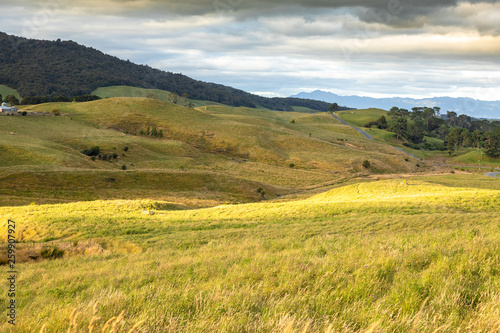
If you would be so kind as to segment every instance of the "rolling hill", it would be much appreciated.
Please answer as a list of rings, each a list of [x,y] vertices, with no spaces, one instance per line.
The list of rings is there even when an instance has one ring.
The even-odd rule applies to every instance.
[[[139,65],[107,55],[95,49],[86,47],[71,41],[46,41],[23,38],[0,33],[0,83],[16,90],[22,97],[33,96],[74,96],[88,94],[100,87],[117,86],[128,86],[169,91],[180,95],[187,94],[193,99],[210,101],[235,106],[255,107],[259,106],[276,110],[289,111],[293,110],[293,106],[310,108],[319,111],[327,111],[330,103],[294,98],[267,98],[251,94],[244,91],[221,85],[194,80],[184,75],[167,72],[152,68],[148,66]]]
[[[2,117],[0,125],[0,188],[3,205],[115,198],[125,199],[150,198],[176,200],[180,197],[188,197],[202,205],[211,205],[222,202],[244,202],[260,200],[259,188],[265,189],[265,199],[307,190],[365,175],[430,170],[432,165],[416,167],[418,161],[406,160],[407,156],[387,144],[368,140],[351,128],[341,124],[329,114],[310,114],[212,105],[193,109],[150,98],[109,98],[88,103],[48,103],[29,107],[27,117]],[[99,145],[101,154],[109,158],[93,160],[80,152]],[[153,130],[162,132],[162,138],[150,135]],[[363,160],[371,161],[371,168],[362,167]]]

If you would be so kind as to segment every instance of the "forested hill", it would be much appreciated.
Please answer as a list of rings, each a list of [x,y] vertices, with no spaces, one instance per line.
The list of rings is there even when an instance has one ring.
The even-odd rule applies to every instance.
[[[98,87],[121,85],[167,90],[181,95],[186,93],[193,99],[213,101],[233,106],[255,107],[260,106],[276,110],[291,110],[293,106],[300,106],[326,112],[331,104],[319,101],[296,98],[267,98],[255,95],[233,88],[217,84],[198,81],[183,75],[163,71],[146,66],[134,64],[103,53],[95,49],[83,46],[71,41],[48,41],[29,39],[12,36],[0,32],[0,83],[15,89],[24,97],[29,96],[75,96],[89,94]]]

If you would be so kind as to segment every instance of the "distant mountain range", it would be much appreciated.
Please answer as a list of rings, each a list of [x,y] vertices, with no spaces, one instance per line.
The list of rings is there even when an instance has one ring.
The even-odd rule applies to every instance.
[[[441,113],[445,114],[448,111],[454,111],[460,114],[466,114],[475,118],[485,118],[500,119],[500,101],[482,101],[469,98],[461,98],[439,97],[423,99],[401,98],[397,97],[391,98],[376,98],[356,96],[342,96],[329,92],[317,90],[310,93],[303,92],[290,97],[311,99],[344,105],[360,109],[373,108],[378,108],[388,110],[394,106],[410,110],[414,107],[421,106],[434,107],[436,106],[441,108]]]
[[[331,104],[315,100],[307,100],[295,98],[268,98],[248,93],[244,91],[227,86],[195,80],[184,75],[164,71],[126,61],[103,53],[95,49],[83,46],[71,41],[51,41],[21,38],[0,32],[0,83],[17,90],[22,97],[41,96],[49,97],[62,96],[72,97],[80,95],[89,94],[97,88],[117,85],[159,89],[176,93],[180,95],[188,94],[191,99],[211,101],[233,106],[256,107],[260,106],[275,110],[290,111],[295,107],[305,107],[319,111],[327,111]]]

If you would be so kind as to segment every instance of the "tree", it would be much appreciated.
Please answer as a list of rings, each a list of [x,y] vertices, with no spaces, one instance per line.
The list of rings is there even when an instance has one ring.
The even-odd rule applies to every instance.
[[[456,123],[457,113],[452,111],[447,111],[447,116],[446,114],[447,119],[447,123],[452,126],[456,125]]]
[[[387,127],[387,118],[386,120],[385,116],[381,116],[383,117],[378,118],[377,122],[378,124],[378,128],[382,129],[386,129]]]
[[[485,134],[486,138],[485,145],[486,150],[486,154],[491,157],[500,157],[500,126],[493,131],[490,131]]]
[[[178,103],[179,95],[176,93],[171,93],[170,96],[169,96],[172,102],[172,103],[176,104]]]
[[[452,129],[446,137],[445,141],[446,145],[446,146],[450,152],[457,152],[463,145],[462,141],[464,137],[462,134],[462,129],[457,127]]]
[[[461,136],[460,149],[462,151],[464,147],[469,147],[473,145],[472,135],[468,129],[463,129],[460,135]]]
[[[388,123],[388,130],[397,134],[397,138],[401,139],[406,136],[408,126],[407,119],[403,117],[392,117]]]
[[[482,144],[484,140],[483,132],[479,130],[475,130],[472,134],[472,142],[473,146],[477,149],[480,149]]]
[[[424,136],[425,126],[424,121],[420,118],[415,118],[415,119],[409,122],[408,123],[408,128],[407,132],[408,138],[412,143],[418,144],[422,142]]]
[[[339,109],[339,105],[337,103],[333,103],[329,108],[329,111],[333,112],[338,110]]]
[[[426,131],[430,132],[429,131],[431,118],[432,119],[435,115],[435,110],[431,108],[425,108],[423,112],[423,119],[425,120],[426,126]]]
[[[4,102],[3,101],[2,95],[0,93],[0,103]]]
[[[92,157],[90,156],[98,156],[100,153],[100,147],[98,146],[94,146],[89,149],[81,151],[82,154]]]
[[[472,118],[469,116],[462,114],[458,116],[458,117],[456,120],[457,123],[456,124],[457,126],[462,128],[469,129],[471,125],[472,121]]]
[[[18,98],[11,94],[11,95],[6,96],[4,101],[12,106],[19,105],[19,101]]]
[[[445,140],[447,135],[448,135],[451,130],[449,126],[445,124],[442,125],[438,127],[435,131],[438,136],[442,139]]]

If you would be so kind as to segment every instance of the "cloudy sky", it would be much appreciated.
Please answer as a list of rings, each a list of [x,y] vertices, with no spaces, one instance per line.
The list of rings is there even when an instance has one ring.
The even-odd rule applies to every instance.
[[[353,94],[376,97],[400,96],[417,97],[450,96],[500,101],[500,3],[495,0],[299,0],[187,0],[178,1],[142,0],[87,0],[81,1],[59,0],[1,0],[0,31],[29,38],[71,40],[133,62],[187,75],[196,79],[224,84],[266,96],[285,96],[319,89],[344,95]]]

